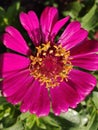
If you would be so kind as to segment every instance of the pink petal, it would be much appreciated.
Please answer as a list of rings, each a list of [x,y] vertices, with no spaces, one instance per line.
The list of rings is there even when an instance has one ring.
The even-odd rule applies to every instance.
[[[72,70],[69,75],[68,80],[68,82],[62,82],[59,87],[52,88],[50,91],[52,101],[52,105],[54,113],[59,116],[60,112],[65,112],[67,111],[69,107],[74,108],[76,107],[78,103],[79,103],[92,91],[96,84],[96,78],[91,75],[91,74],[84,72],[83,72],[79,70]]]
[[[28,14],[27,14],[23,12],[20,13],[20,21],[23,27],[25,28],[29,35],[36,47],[37,46],[39,45],[41,40],[40,29],[38,18],[34,11],[29,11]]]
[[[71,22],[60,37],[58,43],[61,43],[63,47],[64,47],[68,50],[75,46],[76,45],[80,43],[87,37],[88,33],[86,30],[79,28],[81,27],[79,22],[72,22],[72,24]]]
[[[26,70],[22,70],[14,74],[9,76],[9,77],[4,78],[4,80],[2,82],[2,87],[3,95],[7,97],[12,95],[16,93],[17,91],[20,92],[19,90],[20,89],[22,90],[21,93],[23,90],[22,89],[26,88],[24,87],[27,83],[28,85],[27,87],[29,88],[29,85],[31,85],[30,83],[32,83],[34,79],[31,75],[30,77],[30,73],[28,69]],[[29,80],[28,81],[28,82],[25,81]]]
[[[52,100],[52,104],[53,110],[56,115],[59,115],[61,111],[62,112],[66,112],[67,111],[69,107],[75,108],[77,105],[79,101],[79,97],[77,91],[76,93],[75,89],[74,89],[69,85],[65,83],[67,82],[62,82],[59,87],[56,87],[52,89],[51,90],[50,92]]]
[[[69,75],[69,77],[68,82],[69,80],[68,84],[69,84],[77,91],[80,96],[80,101],[84,99],[94,88],[95,87],[97,82],[95,77],[88,73],[78,70],[72,70]]]
[[[85,40],[84,42],[76,46],[70,50],[71,54],[71,56],[73,56],[77,57],[81,55],[85,55],[92,54],[98,52],[98,41],[94,40]],[[76,50],[77,50],[77,51],[76,52]]]
[[[64,95],[62,95],[62,91],[61,93],[60,88],[56,88],[58,87],[51,89],[50,92],[52,103],[52,107],[55,114],[55,115],[59,115],[61,113],[59,112],[64,112],[65,111],[66,112],[67,111],[69,106],[68,107],[68,103],[67,105],[66,102],[64,98]]]
[[[87,54],[89,55],[85,55],[75,56],[77,57],[73,56],[71,62],[74,66],[78,66],[78,67],[92,71],[93,69],[93,71],[98,70],[98,54]]]
[[[80,30],[81,26],[79,22],[77,21],[73,21],[75,22],[71,22],[67,27],[62,34],[59,39],[59,43],[62,43],[66,41],[66,39],[68,39],[75,33]]]
[[[22,69],[29,68],[30,62],[29,58],[22,56],[21,56],[17,54],[7,53],[3,53],[5,54],[1,54],[0,57],[0,62],[1,60],[0,67],[0,74],[2,77],[6,77],[3,75],[5,75],[9,72],[13,73],[13,71],[18,71]]]
[[[30,50],[22,36],[18,30],[11,26],[7,26],[9,27],[6,27],[5,31],[8,32],[4,34],[3,37],[4,44],[6,47],[11,49],[22,54],[27,55],[31,54],[31,50]]]
[[[62,27],[67,23],[70,18],[70,16],[68,16],[64,18],[58,21],[57,21],[52,30],[50,36],[51,34],[52,41],[54,41],[54,39],[57,34]]]
[[[26,112],[26,111],[30,110],[31,113],[36,114],[39,116],[44,116],[49,114],[50,108],[49,98],[47,88],[46,90],[45,86],[42,85],[42,87],[38,81],[34,81],[34,82],[30,88],[27,92],[27,93],[24,98],[21,106],[21,110],[22,112]]]
[[[30,77],[30,73],[27,71],[22,71],[24,72],[20,72],[15,75],[14,75],[11,77],[7,79],[5,79],[3,85],[4,83],[3,90],[4,93],[7,97],[7,101],[13,104],[16,104],[22,101],[24,97],[34,81],[34,79],[31,75]],[[23,76],[24,75],[26,76]]]
[[[47,42],[50,41],[49,37],[53,27],[57,21],[58,17],[58,10],[54,7],[46,7],[42,13],[41,16],[40,20],[42,33],[42,38],[43,42]]]

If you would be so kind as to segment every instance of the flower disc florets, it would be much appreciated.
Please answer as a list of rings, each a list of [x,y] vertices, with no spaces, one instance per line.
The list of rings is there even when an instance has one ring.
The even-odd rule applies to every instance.
[[[49,41],[47,44],[43,44],[37,47],[36,46],[37,51],[36,56],[31,55],[30,57],[31,63],[29,69],[30,67],[30,74],[34,76],[35,79],[37,79],[43,84],[45,83],[46,84],[46,88],[48,88],[53,87],[51,88],[58,86],[63,80],[67,80],[68,75],[73,66],[72,65],[70,61],[69,55],[70,57],[70,51],[65,51],[67,50],[60,45],[51,45]]]

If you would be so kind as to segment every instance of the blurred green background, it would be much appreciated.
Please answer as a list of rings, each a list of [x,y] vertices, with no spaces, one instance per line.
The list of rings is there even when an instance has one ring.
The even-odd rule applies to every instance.
[[[0,95],[0,130],[52,130],[98,130],[98,86],[96,86],[96,87],[90,95],[84,101],[79,104],[77,108],[73,110],[71,108],[67,113],[63,113],[59,116],[56,116],[51,112],[49,116],[39,118],[34,115],[32,115],[29,113],[21,113],[19,110],[19,105],[14,106],[6,102],[5,98]],[[22,34],[28,42],[29,44],[29,38],[28,38],[26,33],[22,27],[19,21],[19,14],[22,10],[26,12],[30,10],[34,10],[37,14],[39,18],[41,16],[40,15],[43,9],[47,6],[54,6],[58,8],[59,12],[59,18],[62,18],[68,15],[72,16],[71,17],[71,21],[76,20],[80,21],[82,25],[82,27],[88,30],[89,32],[89,39],[94,39],[98,40],[98,0],[17,0],[19,1],[13,0],[0,0],[0,39],[2,39],[2,35],[6,26],[11,25],[19,29]],[[0,41],[0,53],[5,53],[3,52],[9,51],[2,43],[2,41]],[[93,73],[96,77],[98,80],[98,72],[94,72],[96,73]]]

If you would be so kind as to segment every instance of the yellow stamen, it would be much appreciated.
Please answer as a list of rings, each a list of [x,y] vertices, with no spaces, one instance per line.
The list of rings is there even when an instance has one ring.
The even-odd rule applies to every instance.
[[[49,54],[52,54],[53,52],[53,50],[51,50],[50,49]]]
[[[52,87],[53,88],[57,86],[59,86],[60,83],[64,80],[68,81],[68,75],[71,70],[73,67],[71,63],[70,55],[70,51],[65,51],[67,50],[60,45],[56,46],[58,45],[51,45],[49,41],[47,44],[42,44],[41,46],[37,47],[36,46],[37,52],[36,56],[30,56],[31,63],[29,68],[30,70],[30,74],[36,79],[38,79],[41,84],[45,84],[47,89]]]

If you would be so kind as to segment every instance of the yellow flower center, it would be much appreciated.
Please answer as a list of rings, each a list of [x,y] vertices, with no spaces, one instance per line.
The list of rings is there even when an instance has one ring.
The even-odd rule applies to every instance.
[[[41,46],[36,47],[37,51],[36,56],[31,55],[30,57],[31,63],[29,67],[30,71],[30,75],[31,75],[36,79],[38,79],[41,84],[45,84],[47,89],[52,87],[53,88],[57,86],[59,86],[60,82],[63,82],[61,81],[66,80],[67,82],[68,75],[71,70],[73,67],[70,60],[71,60],[70,57],[70,51],[65,51],[67,50],[60,45],[51,45],[49,41],[48,43],[44,44],[39,45]]]

